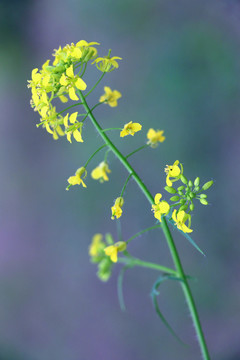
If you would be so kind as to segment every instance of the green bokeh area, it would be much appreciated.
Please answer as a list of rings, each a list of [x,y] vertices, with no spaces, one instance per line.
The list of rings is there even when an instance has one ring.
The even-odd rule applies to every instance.
[[[156,149],[147,149],[132,156],[130,162],[153,194],[163,192],[166,200],[164,167],[178,159],[183,164],[186,177],[194,180],[198,175],[202,183],[214,179],[214,187],[209,190],[209,206],[197,205],[192,217],[193,239],[208,256],[203,257],[174,229],[173,234],[186,272],[199,280],[191,283],[212,359],[238,360],[240,356],[239,333],[240,314],[239,261],[239,197],[238,186],[240,179],[239,161],[240,71],[240,7],[238,1],[202,1],[188,0],[168,1],[118,0],[114,1],[80,0],[0,1],[0,103],[1,113],[0,152],[1,180],[0,235],[1,239],[0,262],[0,359],[49,360],[121,359],[142,360],[196,360],[201,358],[188,311],[179,285],[174,282],[161,284],[159,302],[161,310],[179,335],[190,346],[185,347],[178,343],[165,328],[155,313],[150,298],[151,287],[159,275],[155,270],[130,269],[126,272],[123,287],[127,309],[123,314],[118,304],[116,279],[122,265],[116,264],[110,281],[102,284],[96,276],[96,267],[89,262],[88,249],[93,234],[111,232],[117,241],[116,222],[111,220],[110,208],[121,190],[128,173],[113,155],[109,155],[110,181],[102,184],[91,179],[90,172],[103,159],[104,149],[92,160],[86,180],[87,190],[76,186],[65,192],[67,180],[103,142],[89,121],[83,127],[84,144],[70,143],[64,138],[54,141],[44,129],[36,128],[39,118],[29,105],[31,94],[26,84],[34,67],[40,68],[58,46],[81,40],[100,42],[99,55],[105,55],[110,47],[113,55],[122,57],[119,69],[105,76],[103,81],[89,97],[89,102],[92,107],[102,94],[104,85],[118,90],[123,94],[116,109],[103,105],[95,110],[96,117],[103,127],[121,127],[129,121],[142,123],[143,129],[133,137],[120,138],[118,133],[111,133],[110,137],[125,155],[145,143],[148,128],[163,129],[167,140]],[[126,189],[122,220],[123,235],[126,240],[137,232],[155,223],[149,204],[131,179]],[[171,258],[163,234],[157,229],[132,241],[128,249],[133,256],[172,267]],[[93,66],[88,69],[86,80],[89,90],[99,77],[99,71]]]

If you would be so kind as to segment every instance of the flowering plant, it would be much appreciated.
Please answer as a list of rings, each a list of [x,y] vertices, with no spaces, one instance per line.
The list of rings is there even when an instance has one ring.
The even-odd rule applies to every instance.
[[[103,141],[103,145],[96,149],[87,161],[78,168],[73,175],[68,178],[67,190],[76,185],[87,188],[87,169],[97,153],[104,149],[106,150],[103,160],[91,170],[91,177],[101,182],[109,181],[111,171],[108,164],[108,153],[112,152],[129,173],[110,210],[112,220],[124,217],[124,205],[127,201],[124,196],[125,188],[132,177],[150,204],[149,209],[153,211],[153,219],[156,223],[125,240],[120,238],[115,241],[110,233],[104,236],[99,233],[95,234],[89,247],[89,253],[91,260],[98,268],[97,275],[102,281],[106,281],[110,278],[114,264],[118,261],[124,265],[120,273],[118,285],[120,305],[124,310],[124,304],[121,286],[124,272],[127,268],[138,266],[157,270],[161,274],[153,286],[151,296],[156,313],[171,332],[177,336],[161,312],[157,301],[159,285],[166,280],[174,280],[180,283],[192,317],[203,359],[210,359],[206,343],[196,307],[189,285],[189,276],[185,273],[169,227],[177,228],[185,238],[202,254],[204,253],[189,235],[193,230],[191,226],[191,216],[197,200],[204,205],[208,205],[206,192],[212,185],[214,181],[209,181],[200,187],[200,180],[197,176],[194,181],[188,179],[184,171],[182,163],[177,160],[171,165],[165,165],[166,180],[165,191],[172,196],[167,200],[162,200],[163,195],[159,192],[153,197],[150,191],[129,162],[128,158],[147,147],[155,148],[165,141],[164,131],[150,128],[146,134],[146,143],[125,156],[113,143],[107,133],[111,131],[118,131],[120,138],[130,135],[129,138],[142,131],[142,124],[131,121],[120,127],[102,129],[95,117],[94,111],[98,106],[106,104],[112,107],[117,107],[121,94],[118,90],[113,90],[108,86],[104,86],[104,93],[96,104],[90,107],[86,99],[90,95],[106,74],[118,68],[120,57],[111,57],[111,49],[105,57],[98,57],[97,42],[87,42],[83,39],[77,43],[64,46],[54,50],[54,61],[47,60],[40,70],[36,67],[32,72],[32,77],[28,85],[32,92],[31,107],[40,115],[40,122],[36,125],[43,128],[52,135],[54,140],[65,135],[70,144],[73,139],[78,142],[84,143],[83,125],[87,119],[91,121]],[[130,255],[130,242],[146,232],[159,228],[163,231],[175,268],[170,268],[163,265],[144,261]],[[86,94],[87,86],[84,75],[89,64],[96,66],[102,74],[94,86]],[[56,110],[55,102],[58,98],[63,104],[72,99],[73,103],[60,112]],[[73,111],[77,106],[83,108],[83,112]]]

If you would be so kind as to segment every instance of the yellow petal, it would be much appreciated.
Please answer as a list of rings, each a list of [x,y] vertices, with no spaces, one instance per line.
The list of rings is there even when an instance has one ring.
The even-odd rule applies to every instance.
[[[53,132],[50,127],[48,123],[45,123],[45,127],[47,131],[51,134],[53,134]]]
[[[78,78],[75,84],[78,89],[81,90],[85,90],[87,86],[85,82],[80,78]]]
[[[74,87],[70,87],[72,88],[69,88],[69,96],[71,100],[75,100],[75,101],[79,100],[79,99],[76,94]]]
[[[65,103],[68,102],[68,98],[65,96],[64,95],[60,95],[59,97],[61,101],[61,102]]]
[[[71,133],[69,131],[67,134],[67,140],[71,143],[72,143],[71,138]]]
[[[75,123],[77,118],[78,112],[75,112],[71,114],[69,119],[72,124]]]
[[[78,130],[74,130],[76,131],[73,131],[73,136],[77,142],[83,142],[83,140],[81,134]]]
[[[185,224],[181,224],[181,230],[185,233],[190,233],[194,230],[188,228]]]
[[[61,85],[66,86],[68,85],[68,82],[66,77],[65,74],[62,74],[60,80],[59,81]]]
[[[74,77],[73,66],[72,64],[68,69],[67,67],[66,74],[67,76],[71,78],[73,78]]]
[[[135,132],[137,132],[141,130],[142,129],[142,125],[138,123],[133,123],[132,126],[132,130]]]
[[[155,130],[151,128],[148,130],[147,137],[149,140],[153,140],[151,139],[154,138],[156,134]]]
[[[154,200],[155,204],[159,204],[160,199],[162,198],[162,194],[159,193],[158,192],[155,196]]]
[[[68,178],[68,180],[69,184],[74,185],[78,185],[80,184],[80,180],[81,180],[79,176],[72,176]]]
[[[175,222],[176,223],[177,223],[177,219],[176,214],[177,210],[175,209],[172,214],[172,218]]]
[[[128,135],[129,135],[127,131],[123,129],[120,133],[120,137],[124,137]]]
[[[66,129],[68,126],[68,118],[69,114],[68,114],[64,117],[63,122]]]
[[[162,214],[166,214],[168,213],[170,209],[170,205],[165,201],[161,201],[159,205],[160,211]]]
[[[97,180],[102,177],[102,170],[98,167],[94,169],[91,173],[92,178],[96,180]]]
[[[167,175],[166,182],[167,186],[172,187],[172,183],[170,179],[169,180],[169,175]]]

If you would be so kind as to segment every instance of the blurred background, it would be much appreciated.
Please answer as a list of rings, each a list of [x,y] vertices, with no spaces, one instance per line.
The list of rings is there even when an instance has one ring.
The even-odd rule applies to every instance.
[[[55,142],[49,134],[34,125],[40,121],[29,105],[31,93],[27,86],[33,68],[41,66],[59,46],[82,39],[100,42],[99,54],[104,56],[111,47],[113,56],[122,56],[119,69],[109,74],[88,99],[93,106],[102,94],[104,84],[124,94],[117,108],[103,106],[95,111],[96,117],[104,127],[118,127],[130,121],[143,123],[143,131],[132,138],[127,137],[121,140],[111,132],[111,137],[125,154],[142,145],[149,127],[165,130],[166,141],[155,150],[149,149],[134,155],[130,160],[153,194],[162,190],[165,183],[164,167],[178,159],[183,163],[186,176],[190,178],[200,177],[202,183],[214,179],[216,185],[208,192],[210,206],[197,205],[192,220],[193,238],[208,256],[203,257],[176,231],[172,231],[186,272],[199,279],[191,284],[212,358],[222,360],[240,360],[239,335],[240,331],[239,218],[239,193],[237,189],[240,179],[239,161],[240,95],[240,1],[232,0],[160,0],[100,0],[40,0],[0,0],[0,107],[1,111],[0,154],[1,179],[0,236],[0,360],[93,360],[97,359],[166,360],[198,360],[200,356],[195,334],[181,289],[178,284],[172,282],[162,285],[159,301],[161,309],[178,334],[190,346],[184,347],[173,338],[155,314],[150,297],[151,288],[159,273],[138,268],[127,271],[124,281],[126,312],[121,312],[118,301],[116,280],[121,266],[117,264],[109,282],[103,284],[96,276],[96,267],[89,262],[88,249],[93,234],[111,232],[116,239],[116,223],[110,219],[110,209],[128,174],[113,156],[109,155],[109,164],[112,171],[109,183],[100,184],[88,177],[86,181],[88,188],[74,187],[66,193],[67,180],[102,142],[90,123],[86,123],[83,132],[84,144],[70,143],[64,137]],[[125,240],[140,230],[153,224],[154,220],[148,203],[131,180],[126,191],[122,227]],[[133,241],[128,249],[132,254],[143,259],[173,266],[162,232],[155,230]],[[100,75],[93,66],[86,78],[90,87]],[[99,153],[89,167],[90,172],[102,159],[103,153]]]

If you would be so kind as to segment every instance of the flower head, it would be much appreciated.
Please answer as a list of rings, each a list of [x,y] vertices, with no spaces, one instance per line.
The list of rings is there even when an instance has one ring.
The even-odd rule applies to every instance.
[[[69,96],[71,100],[79,100],[79,99],[76,94],[75,89],[76,88],[80,90],[85,90],[87,86],[85,82],[77,75],[74,75],[73,69],[73,65],[72,65],[66,69],[66,74],[63,73],[60,79],[60,83],[69,94]]]
[[[148,131],[147,136],[148,140],[148,144],[152,147],[157,147],[159,142],[163,142],[165,140],[165,136],[163,136],[163,130],[161,131],[159,130],[155,131],[154,129],[150,128]]]
[[[132,135],[133,136],[134,134],[142,129],[142,125],[138,123],[133,123],[131,120],[129,123],[125,124],[123,129],[120,133],[120,137],[124,137],[128,135]]]
[[[111,261],[116,263],[118,259],[118,252],[124,251],[126,248],[127,247],[126,242],[120,241],[112,245],[111,245],[105,248],[104,251],[106,255],[110,257]]]
[[[85,178],[86,178],[87,174],[86,168],[82,167],[78,169],[77,170],[75,174],[75,175],[68,178],[68,183],[71,185],[78,185],[82,184],[82,186],[86,188],[87,187],[85,183],[83,182],[82,177]],[[68,191],[68,188],[67,189]]]
[[[111,173],[111,171],[108,166],[108,164],[104,161],[103,161],[93,170],[91,174],[92,178],[96,180],[100,180],[100,182],[108,181],[109,179],[107,175],[107,173]]]
[[[173,165],[169,166],[170,165],[166,165],[165,172],[167,175],[166,182],[167,186],[171,187],[173,181],[177,181],[180,177],[183,172],[183,169],[182,164],[180,164],[181,168],[181,170],[179,166],[178,167],[179,162],[180,161],[176,160]],[[170,181],[170,178],[174,178],[172,179]]]
[[[120,57],[115,56],[111,58],[110,59],[110,55],[107,56],[105,57],[98,57],[98,58],[94,60],[92,64],[95,63],[96,63],[96,66],[100,71],[105,72],[109,72],[120,66],[116,60],[122,60],[122,58]],[[109,51],[109,55],[110,54],[111,51]]]
[[[81,136],[83,123],[82,122],[78,122],[77,119],[78,112],[74,112],[69,116],[69,114],[66,115],[63,120],[64,125],[67,136],[68,141],[71,143],[71,135],[73,135],[74,139],[78,142],[83,142],[82,135]],[[69,118],[69,120],[72,125],[69,126],[68,121],[68,116]]]
[[[110,87],[105,86],[104,88],[105,94],[100,97],[99,101],[107,104],[111,107],[116,107],[118,105],[117,100],[122,97],[121,93],[120,92],[116,90],[112,91]]]
[[[120,218],[122,214],[122,207],[124,203],[124,201],[123,197],[118,197],[115,201],[114,206],[111,207],[112,215],[111,219],[114,220],[114,216],[116,218]]]
[[[185,233],[190,233],[194,230],[190,229],[191,225],[191,215],[186,213],[184,210],[180,210],[177,214],[177,210],[176,209],[173,211],[172,218],[175,222],[175,224],[177,227],[177,228],[181,230]],[[188,219],[188,226],[185,225],[185,223]]]
[[[170,209],[170,205],[165,201],[160,201],[160,200],[162,197],[163,196],[159,193],[157,193],[154,199],[155,205],[152,205],[152,209],[154,212],[154,217],[160,221],[161,223],[161,216],[167,214],[169,214],[168,213]]]
[[[92,239],[92,242],[89,247],[89,255],[91,256],[92,260],[100,255],[106,245],[105,244],[103,241],[103,235],[99,233],[98,233],[94,235]]]

